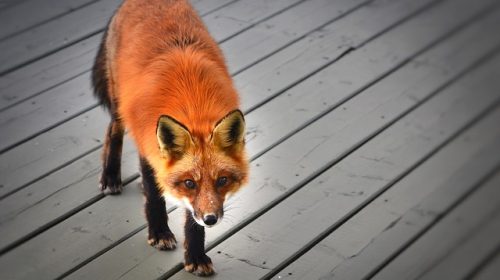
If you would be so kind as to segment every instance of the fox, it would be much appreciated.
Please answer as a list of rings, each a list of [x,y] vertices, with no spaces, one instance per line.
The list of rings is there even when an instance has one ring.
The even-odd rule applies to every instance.
[[[95,95],[101,104],[109,113],[111,119],[106,132],[102,155],[101,191],[119,195],[122,191],[121,168],[121,156],[125,131],[132,138],[138,151],[143,193],[145,198],[145,214],[148,225],[148,244],[160,250],[176,249],[177,241],[169,227],[165,201],[171,199],[185,208],[184,270],[200,276],[214,275],[214,268],[211,260],[205,253],[205,229],[219,224],[224,214],[224,203],[247,182],[249,165],[245,148],[245,119],[240,107],[240,101],[222,52],[197,13],[187,0],[125,0],[110,19],[98,49],[92,70],[92,83]]]

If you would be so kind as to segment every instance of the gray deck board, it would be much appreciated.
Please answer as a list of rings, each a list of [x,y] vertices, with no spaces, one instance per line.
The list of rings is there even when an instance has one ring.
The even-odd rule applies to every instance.
[[[29,29],[41,23],[46,22],[99,0],[68,0],[64,1],[56,0],[31,0],[29,1],[24,1],[21,3],[10,8],[0,10],[0,24],[2,27],[0,30],[0,41],[5,40],[6,37],[9,37],[21,32]],[[19,20],[20,15],[23,15],[23,21]]]
[[[100,199],[104,196],[98,187],[98,182],[101,170],[100,164],[101,156],[100,150],[91,153],[57,171],[8,197],[0,201],[0,236],[0,252],[5,249],[55,221],[59,220],[90,202]],[[135,148],[129,139],[125,144],[123,154],[124,160],[122,166],[123,182],[127,183],[130,179],[138,177],[138,158]]]
[[[239,72],[265,57],[308,34],[312,30],[322,27],[327,24],[349,14],[353,10],[368,3],[372,2],[372,0],[338,0],[334,1],[330,0],[313,0],[309,1],[305,1],[274,17],[264,22],[261,22],[245,32],[244,36],[239,36],[223,43],[221,47],[226,57],[231,72]]]
[[[42,58],[21,68],[6,74],[0,77],[0,113],[6,109],[53,88],[74,78],[89,70],[92,65],[102,34],[102,32],[81,41],[51,55]]]
[[[489,151],[499,149],[498,131],[493,131],[500,112],[497,108],[495,113],[467,131],[379,197],[321,241],[298,259],[278,273],[273,279],[318,279],[323,278],[348,279],[362,279],[374,271],[400,248],[421,233],[433,223],[461,198],[477,188],[476,184],[500,166],[500,159]]]
[[[426,280],[437,279],[457,279],[464,278],[468,275],[486,258],[497,249],[494,245],[500,243],[500,216],[498,212],[494,217],[489,217],[483,226],[478,227],[473,230],[470,236],[465,237],[464,243],[455,244],[456,248],[453,248],[421,276],[420,279]],[[454,228],[455,231],[461,231],[461,228]],[[483,203],[488,201],[484,199]],[[492,203],[491,199],[488,203]],[[425,235],[422,239],[426,238]]]
[[[70,13],[56,19],[40,25],[0,42],[0,49],[4,50],[0,55],[0,73],[3,74],[44,56],[87,37],[95,34],[103,29],[113,11],[116,9],[121,1],[117,0],[110,0],[108,1],[99,1]]]
[[[103,142],[103,138],[109,115],[99,108],[80,115],[62,124],[55,129],[50,130],[18,146],[3,153],[0,158],[0,178],[1,180],[0,197],[3,197],[36,180],[66,165],[74,159],[100,147]]]
[[[351,51],[361,47],[379,36],[389,29],[396,26],[406,19],[432,5],[433,1],[376,1],[371,5],[361,7],[348,16],[325,26],[290,46],[274,54],[267,59],[258,63],[251,68],[235,77],[235,82],[242,96],[243,104],[250,104],[252,109],[259,106],[283,92],[334,62]]]
[[[495,257],[485,264],[485,266],[480,269],[476,274],[472,275],[471,279],[480,280],[493,280],[497,279],[500,274],[500,255],[498,252]]]
[[[476,192],[472,194],[448,216],[444,217],[442,221],[414,243],[397,258],[381,270],[373,279],[415,279],[423,274],[448,253],[452,251],[454,246],[459,246],[478,230],[481,231],[483,227],[493,226],[497,233],[499,229],[500,209],[500,173],[498,173]],[[459,275],[460,278],[466,275]],[[490,226],[489,222],[493,222]]]
[[[207,231],[206,245],[217,272],[214,278],[235,279],[316,279],[320,278],[361,279],[376,277],[440,279],[498,279],[500,232],[498,185],[500,165],[500,79],[500,37],[496,36],[500,20],[499,0],[352,0],[191,0],[221,46],[240,94],[247,124],[247,146],[251,160],[250,184],[229,201],[229,208],[221,225]],[[105,24],[121,0],[70,0],[63,3],[52,0],[0,1],[0,22],[7,22],[0,31],[0,237],[0,279],[120,279],[195,278],[182,270],[183,248],[163,253],[147,245],[137,155],[132,141],[126,136],[122,172],[125,188],[121,196],[109,196],[98,189],[102,140],[109,117],[97,104],[91,93],[89,72]],[[184,210],[168,204],[170,225],[181,245],[183,241]]]
[[[392,220],[384,222],[381,218],[376,219],[377,228],[371,223],[367,223],[370,219],[371,207],[367,207],[366,218],[354,218],[330,237],[321,242],[301,259],[278,275],[286,278],[288,273],[292,273],[292,278],[314,279],[319,278],[325,273],[335,273],[336,277],[342,278],[340,270],[352,272],[343,279],[355,279],[362,278],[361,273],[365,273],[384,260],[378,256],[382,249],[374,250],[373,255],[363,246],[372,241],[373,236],[368,235],[368,229],[373,230],[384,227],[384,223],[389,224]],[[414,59],[416,64],[433,62],[426,67],[437,67],[434,72],[428,69],[414,69],[410,64],[394,75],[387,77],[398,87],[398,82],[406,81],[407,90],[384,86],[382,82],[374,86],[372,92],[381,91],[401,91],[415,98],[420,99],[424,98],[419,88],[428,89],[435,82],[442,79],[435,80],[440,76],[450,74],[462,68],[461,63],[463,58],[472,58],[483,52],[476,48],[490,40],[495,28],[486,28],[492,20],[499,21],[497,14],[493,14],[484,20],[476,23],[431,50]],[[333,248],[344,256],[350,256],[349,260],[329,258],[319,258],[317,254],[321,255],[325,248]],[[393,239],[389,238],[393,243],[378,246],[387,250],[391,248],[397,249],[399,245]],[[420,71],[425,72],[427,76],[416,82],[410,82],[418,76]],[[363,230],[356,227],[349,231],[349,225],[357,226],[366,222],[367,229]],[[353,240],[358,240],[352,247],[341,246]],[[357,233],[362,235],[358,238],[364,238],[363,243],[355,238]],[[372,98],[379,99],[378,95],[371,93]],[[332,251],[324,250],[328,254]],[[389,217],[392,218],[392,211]],[[342,266],[346,268],[337,268]]]
[[[0,42],[0,48],[7,51],[0,53],[0,73],[4,73],[51,53],[56,49],[62,48],[103,30],[111,15],[122,1],[116,0],[99,1],[76,11],[41,25]],[[301,0],[281,0],[275,1],[255,0],[251,1],[245,0],[240,0],[208,15],[204,20],[214,34],[214,38],[218,40],[225,39],[237,33],[242,29],[250,27],[262,19],[270,16]],[[219,15],[228,13],[229,17]],[[237,20],[233,18],[235,12]],[[210,24],[213,20],[216,24]]]

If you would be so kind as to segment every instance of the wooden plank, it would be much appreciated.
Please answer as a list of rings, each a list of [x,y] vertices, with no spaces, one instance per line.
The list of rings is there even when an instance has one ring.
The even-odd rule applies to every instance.
[[[0,113],[0,129],[7,132],[0,139],[0,153],[12,148],[17,144],[21,142],[45,131],[79,115],[98,105],[96,100],[93,95],[89,85],[91,73],[87,72],[47,92],[47,94],[39,95],[14,107],[12,107]]]
[[[0,130],[10,132],[0,139],[0,152],[4,151],[30,137],[38,133],[56,125],[92,107],[97,105],[97,101],[92,95],[88,83],[90,74],[86,73],[44,93],[18,105],[0,112]],[[350,4],[345,4],[329,1],[330,5],[325,5],[325,0],[316,0],[304,2],[308,5],[299,5],[290,10],[280,14],[288,17],[295,16],[300,13],[308,14],[313,10],[325,11],[324,17],[315,17],[306,24],[299,20],[293,24],[288,24],[288,28],[296,28],[302,26],[296,34],[287,39],[292,40],[303,32],[309,31],[331,19],[333,14],[337,14],[347,7],[351,7],[361,1],[346,1]],[[247,49],[247,58],[253,57],[257,57],[266,53],[261,50],[257,50]],[[269,48],[267,53],[272,52],[275,45],[279,40],[270,42],[264,41],[262,44],[269,43]],[[253,34],[249,34],[257,41],[268,34]],[[244,37],[246,42],[248,42],[248,36],[246,31],[245,36],[238,36],[234,39]],[[286,44],[283,37],[280,42]],[[19,95],[15,94],[11,98],[14,98]],[[8,91],[4,95],[9,96]],[[94,52],[90,52],[86,57]],[[86,65],[90,66],[87,61]]]
[[[101,145],[109,117],[107,113],[98,108],[79,116],[57,127],[57,129],[50,130],[15,148],[3,153],[0,157],[0,197],[3,197],[25,185],[30,183],[51,172],[56,170],[82,155],[100,147]]]
[[[71,45],[53,54],[44,57],[26,66],[6,74],[0,77],[0,111],[60,84],[73,78],[89,70],[92,65],[102,33],[99,33],[95,35]],[[226,0],[207,0],[202,1],[194,1],[194,7],[201,13],[206,13],[224,6],[229,2]]]
[[[19,4],[20,4],[27,1],[28,0],[1,0],[0,3],[0,9],[7,9]]]
[[[240,92],[243,104],[248,104],[249,108],[253,109],[257,107],[318,71],[318,70],[327,66],[351,50],[359,48],[399,22],[432,5],[434,1],[376,1],[371,5],[362,7],[346,17],[326,26],[271,56],[267,59],[238,74],[235,78],[235,83]],[[234,56],[231,51],[225,51],[229,58]]]
[[[144,223],[144,215],[142,211],[137,211],[143,201],[139,184],[134,184],[124,190],[120,196],[109,196],[93,204],[89,207],[77,213],[66,220],[49,229],[28,242],[7,253],[0,258],[0,278],[5,279],[53,279],[74,265],[85,260],[85,255],[95,253],[97,248],[102,249],[124,238],[123,232],[130,233],[137,229],[136,225]],[[51,262],[51,258],[57,254],[64,259],[63,264],[58,261]],[[25,254],[26,258],[22,261],[18,257]]]
[[[425,272],[420,279],[463,279],[483,260],[490,254],[495,252],[495,250],[500,244],[500,215],[497,215],[489,220],[485,226],[474,230],[477,231],[472,233],[470,237],[466,237],[465,243],[461,244],[456,244],[457,248],[452,248],[448,254],[441,259],[439,263],[433,265],[431,269]],[[491,199],[487,199],[482,203],[492,203]],[[440,223],[436,227],[442,226]]]
[[[117,8],[121,2],[120,0],[109,0],[97,2],[43,24],[5,40],[0,42],[0,47],[3,51],[0,54],[0,74],[2,75],[27,63],[33,61],[62,48],[94,34],[102,30],[113,12]]]
[[[255,25],[250,29],[232,39],[221,44],[221,47],[226,57],[230,71],[233,73],[238,72],[272,53],[301,38],[311,31],[342,17],[361,6],[373,1],[370,0],[357,0],[353,1],[345,0],[313,0],[306,1],[283,12],[270,19]],[[386,8],[390,3],[382,5]]]
[[[98,0],[69,0],[65,1],[55,0],[33,0],[31,1],[25,1],[8,9],[0,10],[0,24],[2,27],[0,30],[0,41],[15,34],[22,32],[37,25],[51,20],[55,18],[73,11]]]
[[[190,2],[200,15],[205,15],[215,11],[224,7],[229,4],[231,4],[241,0],[190,0]]]
[[[492,220],[497,224],[500,213],[500,177],[500,173],[497,173],[492,180],[489,181],[455,209],[434,227],[421,237],[394,260],[373,277],[373,279],[415,279],[420,276],[435,263],[444,257],[462,242],[466,242],[468,236],[474,233],[476,229],[480,228]]]
[[[312,182],[291,195],[258,218],[209,251],[209,255],[218,266],[217,279],[254,278],[261,278],[312,240],[333,225],[350,215],[359,207],[382,191],[433,153],[490,105],[492,101],[498,103],[500,96],[494,89],[496,85],[490,71],[499,67],[500,55],[494,62],[469,75],[425,103],[325,172]],[[269,190],[254,193],[250,196],[240,198],[241,206],[233,211],[231,215],[239,216],[248,210],[249,204],[264,200],[271,203],[276,197]],[[472,106],[468,86],[484,85],[475,92],[491,100],[478,107]],[[189,273],[181,271],[171,279],[193,279]],[[489,122],[488,129],[499,119],[500,108]],[[320,128],[310,136],[325,135],[325,130]],[[295,164],[308,166],[310,160],[300,160]],[[322,146],[317,153],[325,152],[328,146]],[[496,134],[494,138],[487,141],[498,140],[500,135]],[[471,115],[465,112],[465,108],[471,109]],[[268,255],[263,252],[273,252]],[[250,201],[245,204],[244,199]]]
[[[32,63],[22,68],[6,74],[0,77],[0,112],[33,96],[48,90],[76,77],[89,70],[92,66],[94,57],[102,34],[100,33],[61,50],[54,54],[43,58]]]
[[[64,160],[69,160],[70,158],[78,155],[78,150],[81,154],[90,149],[94,149],[98,147],[97,143],[91,147],[84,146],[79,150],[71,143],[67,143],[71,146],[66,148],[72,152],[70,153],[66,153],[62,156],[58,153],[50,152],[50,156],[44,153],[38,157],[44,158],[44,163],[43,165],[39,162],[32,163],[30,159],[25,156],[27,154],[40,154],[39,149],[33,153],[29,151],[29,147],[33,147],[33,143],[37,143],[37,137],[19,146],[12,150],[8,151],[9,156],[0,158],[0,167],[6,166],[5,169],[0,170],[0,175],[2,170],[5,170],[6,174],[12,172],[9,170],[18,170],[18,172],[22,172],[25,167],[24,173],[28,173],[26,170],[30,170],[28,175],[21,178],[17,177],[13,178],[0,176],[3,179],[0,185],[4,185],[0,190],[0,196],[3,196],[8,193],[54,169],[54,166],[61,166],[64,162]],[[106,125],[102,123],[91,123],[88,125],[96,125],[100,127],[84,130],[80,127],[81,122],[75,121],[70,121],[71,124],[65,124],[50,131],[55,133],[57,135],[62,133],[69,128],[73,128],[68,132],[76,138],[84,138],[82,137],[101,139],[102,131],[98,130]],[[434,34],[436,37],[429,36],[429,33],[422,37],[430,41],[437,38],[442,30],[449,30],[446,28],[451,28],[449,24],[454,24],[450,23],[438,25],[443,29],[435,29],[436,34]],[[409,13],[415,12],[413,10],[404,9],[396,16],[390,18],[394,21],[397,21],[404,17]],[[376,32],[386,29],[391,22],[382,21],[380,26],[372,23],[370,26],[378,26],[378,28],[371,29]],[[413,44],[400,49],[403,51],[407,51],[411,53],[417,45]],[[51,143],[59,140],[55,139],[49,142],[50,134],[47,136],[43,135],[39,137],[45,139],[44,142]],[[351,36],[356,36],[365,26],[361,25],[359,30],[355,28]],[[243,105],[243,109],[247,110],[251,106],[253,106],[251,102],[250,104],[244,100]],[[372,55],[381,55],[381,57],[388,55],[384,53],[382,54],[376,51]],[[380,47],[386,49],[387,45],[386,43],[380,42]],[[274,80],[267,81],[269,87],[274,84],[276,84]],[[402,61],[406,57],[411,56],[411,54],[405,55],[401,54]],[[384,69],[382,65],[374,65],[374,69],[377,68]],[[363,56],[363,61],[370,61],[371,58]],[[281,85],[285,86],[286,80],[281,79]],[[86,114],[93,115],[98,113],[90,111]],[[283,61],[289,60],[289,57],[282,57]],[[366,16],[366,11],[359,15],[360,16]],[[55,163],[52,165],[45,164],[46,162]],[[460,15],[453,19],[460,20]],[[275,92],[271,91],[266,94],[274,94]],[[348,33],[349,29],[346,29],[346,37]],[[21,153],[23,155],[16,156],[17,153]],[[299,52],[303,52],[303,50],[295,50]],[[63,151],[65,147],[59,147]],[[310,68],[304,70],[312,71]],[[331,45],[326,42],[323,42],[327,45]],[[106,118],[102,118],[103,121],[108,119]],[[390,3],[394,3],[398,1],[393,1]],[[377,63],[377,61],[372,61],[373,63]],[[258,95],[258,92],[253,92],[257,95]],[[97,132],[99,134],[91,133],[93,132]],[[389,17],[390,13],[385,16]],[[327,86],[327,84],[319,87]],[[394,60],[395,64],[398,61]],[[371,10],[374,12],[378,10]],[[419,8],[417,6],[413,8]],[[304,72],[302,75],[306,75]],[[13,169],[8,169],[9,167]]]
[[[101,169],[101,151],[99,150],[87,155],[52,174],[38,181],[5,199],[0,201],[0,246],[1,253],[11,246],[16,244],[40,229],[44,229],[53,222],[61,219],[87,203],[103,197],[102,193],[98,185]],[[122,173],[123,183],[138,176],[138,157],[133,143],[128,138],[124,145],[123,157],[127,159],[122,165]]]
[[[301,128],[310,120],[351,98],[368,85],[372,84],[398,67],[407,60],[425,48],[440,36],[437,29],[435,33],[429,33],[429,26],[445,26],[429,19],[433,14],[430,12],[405,23],[319,72],[307,80],[290,89],[254,111],[258,119],[246,121],[248,129],[247,140],[248,149],[257,150],[264,143],[275,143],[291,132]],[[434,80],[435,77],[459,72],[466,65],[479,58],[478,56],[490,51],[500,42],[492,40],[491,34],[495,34],[494,26],[500,23],[498,10],[494,15],[489,16],[487,21],[476,24],[469,28],[462,35],[455,37],[456,44],[451,44],[432,54],[429,59],[417,58],[423,63],[415,62],[419,65],[432,61],[436,63],[442,61],[440,66],[451,72],[445,73],[440,69],[429,70],[425,68],[418,70],[419,74],[409,70],[416,78],[421,76],[422,80],[414,84],[424,83],[439,83],[439,79]],[[365,107],[360,107],[362,111],[376,102],[384,100],[378,97],[367,102]],[[457,59],[451,59],[449,53],[460,53],[458,46],[464,46],[461,56],[451,56]],[[435,19],[439,20],[439,12],[434,12]],[[407,77],[405,71],[399,77]],[[436,70],[435,74],[427,73]],[[360,72],[359,68],[367,70]],[[269,80],[269,86],[274,84]],[[306,64],[301,68],[308,68]],[[275,112],[282,112],[278,116]]]
[[[243,30],[247,29],[258,23],[298,4],[304,0],[278,0],[274,1],[262,0],[241,0],[212,13],[206,16],[204,20],[210,32],[217,41],[223,41],[239,33]]]
[[[432,224],[456,202],[473,189],[474,185],[500,164],[500,158],[490,152],[499,148],[498,130],[493,132],[494,126],[500,116],[500,109],[495,113],[465,133],[425,163],[371,203],[299,258],[278,273],[273,279],[318,279],[322,278],[349,279],[363,279],[399,249]],[[446,277],[446,279],[459,279],[452,277]]]
[[[480,280],[493,280],[497,279],[500,274],[500,254],[498,254],[479,271],[474,275],[472,275],[471,279]]]
[[[108,0],[94,3],[67,15],[61,17],[54,20],[12,37],[7,40],[0,42],[0,49],[6,50],[0,54],[0,74],[4,74],[29,62],[40,58],[44,56],[103,30],[111,15],[121,2],[117,0]],[[300,0],[281,0],[273,1],[259,0],[247,1],[241,0],[209,14],[205,19],[206,24],[212,27],[214,34],[221,34],[220,37],[214,35],[217,40],[233,35],[243,28],[249,27],[257,22],[298,2]]]
[[[339,158],[358,143],[389,123],[417,102],[418,98],[409,97],[412,102],[406,103],[396,99],[389,107],[378,106],[379,110],[370,112],[365,117],[361,118],[356,114],[351,115],[352,111],[359,112],[361,108],[366,108],[366,103],[362,102],[363,107],[348,106],[349,110],[338,110],[335,115],[315,125],[319,129],[330,132],[333,136],[324,143],[320,143],[325,139],[315,137],[308,127],[278,146],[258,159],[252,165],[254,169],[252,173],[251,186],[242,192],[250,194],[256,189],[260,191],[284,192],[292,186],[300,183],[318,168],[326,163],[327,159]],[[91,279],[104,272],[107,278],[116,278],[120,276],[130,279],[147,276],[158,277],[182,260],[182,252],[177,251],[166,254],[143,248],[145,231],[142,231],[132,237],[93,261],[70,277],[78,279]],[[229,221],[223,221],[216,233],[209,229],[208,241],[212,242],[227,235],[232,226],[245,219],[259,205],[248,205],[243,198],[242,201],[235,202],[240,209],[245,209],[245,214],[232,213]],[[170,220],[178,239],[182,242],[182,228],[183,212],[175,210],[170,216]],[[308,156],[309,150],[303,148],[303,143],[312,142],[312,146],[317,143],[330,147],[328,151],[320,151],[313,149],[312,154]],[[312,160],[307,163],[299,166],[294,163],[300,159],[302,155]],[[384,119],[378,117],[386,112],[391,107],[395,115],[385,115]],[[265,204],[270,198],[260,198],[251,201],[261,201]],[[336,120],[348,120],[349,126]],[[289,151],[301,151],[297,156]],[[276,173],[281,174],[280,178],[274,179]],[[273,166],[272,170],[266,170],[267,166]],[[247,120],[248,122],[253,114],[249,114]],[[240,197],[246,197],[243,193]],[[246,205],[239,205],[240,202]],[[368,99],[373,103],[373,99]],[[349,139],[344,138],[349,135]]]

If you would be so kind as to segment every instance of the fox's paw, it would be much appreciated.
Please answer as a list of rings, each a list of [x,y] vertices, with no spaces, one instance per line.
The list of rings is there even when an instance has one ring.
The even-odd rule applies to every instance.
[[[121,179],[120,175],[111,175],[105,172],[103,172],[101,176],[100,183],[100,187],[101,191],[106,191],[104,190],[109,189],[109,193],[113,195],[122,193],[122,188],[123,188]]]
[[[154,236],[149,235],[148,242],[149,244],[157,249],[162,250],[172,250],[176,248],[177,242],[175,237],[173,233],[169,232],[164,233]]]
[[[212,262],[210,258],[204,254],[204,255],[198,258],[196,258],[196,261],[186,260],[184,266],[185,270],[198,276],[209,276],[214,274],[215,273]]]

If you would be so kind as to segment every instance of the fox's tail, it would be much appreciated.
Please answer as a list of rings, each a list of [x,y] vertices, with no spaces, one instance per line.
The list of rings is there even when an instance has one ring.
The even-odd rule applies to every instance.
[[[105,32],[102,40],[101,41],[92,71],[92,85],[94,90],[94,94],[99,101],[106,109],[110,110],[111,106],[111,97],[109,94],[109,89],[108,87],[109,79],[107,71],[106,42],[107,32]]]

